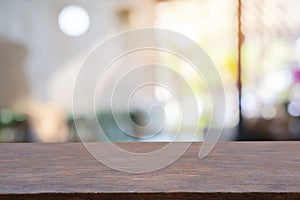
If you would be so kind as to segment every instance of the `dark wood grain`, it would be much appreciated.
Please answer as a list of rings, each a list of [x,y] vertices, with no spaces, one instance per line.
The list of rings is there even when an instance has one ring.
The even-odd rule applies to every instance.
[[[163,169],[154,172],[143,174],[130,174],[114,170],[107,167],[93,158],[80,143],[50,144],[0,144],[0,199],[134,199],[300,199],[300,142],[230,142],[226,143],[218,143],[212,152],[204,159],[199,159],[197,156],[201,143],[194,143],[184,155],[173,164]],[[163,143],[121,143],[117,145],[135,152],[152,150],[156,147],[161,147]]]

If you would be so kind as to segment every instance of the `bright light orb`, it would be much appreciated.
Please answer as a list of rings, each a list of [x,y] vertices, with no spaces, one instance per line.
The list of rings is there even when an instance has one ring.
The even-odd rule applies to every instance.
[[[76,37],[81,35],[85,33],[88,29],[90,25],[90,17],[87,11],[83,8],[79,6],[75,5],[71,5],[66,7],[60,12],[58,19],[58,24],[62,32],[69,36]]]

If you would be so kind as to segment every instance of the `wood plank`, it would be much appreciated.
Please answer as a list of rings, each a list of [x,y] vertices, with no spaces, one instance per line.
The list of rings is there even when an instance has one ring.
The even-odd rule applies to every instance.
[[[40,143],[12,144],[0,144],[0,199],[47,199],[51,198],[60,199],[68,198],[73,199],[181,199],[273,199],[300,199],[300,142],[220,142],[205,159],[199,159],[197,156],[201,143],[193,143],[186,153],[179,159],[171,165],[163,169],[154,172],[142,174],[130,174],[110,169],[92,157],[85,149],[81,143],[44,144]],[[161,147],[163,143],[118,143],[121,147],[134,152],[152,150]]]

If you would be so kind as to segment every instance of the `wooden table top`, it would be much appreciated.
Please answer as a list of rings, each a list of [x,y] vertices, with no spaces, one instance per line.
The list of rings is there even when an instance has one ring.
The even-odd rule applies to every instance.
[[[32,143],[12,143],[0,144],[0,199],[9,199],[13,198],[24,199],[47,199],[51,197],[58,199],[70,198],[81,199],[89,198],[102,199],[204,199],[269,199],[275,197],[279,199],[300,199],[300,142],[220,142],[206,158],[198,159],[198,153],[201,143],[193,143],[186,153],[170,166],[154,172],[141,174],[130,174],[112,169],[102,164],[90,155],[81,143],[66,143],[54,144]],[[162,143],[119,143],[118,145],[131,151],[148,150],[161,147]]]

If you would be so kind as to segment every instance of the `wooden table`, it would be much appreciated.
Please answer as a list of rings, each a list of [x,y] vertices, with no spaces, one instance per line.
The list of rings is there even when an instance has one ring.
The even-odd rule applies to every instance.
[[[182,157],[170,166],[155,172],[143,174],[130,174],[110,169],[92,157],[80,143],[48,144],[29,143],[23,144],[0,144],[0,199],[47,199],[51,198],[60,199],[70,198],[81,199],[205,199],[300,199],[300,142],[223,142],[217,144],[213,151],[204,159],[199,159],[197,156],[201,143],[194,143]],[[134,151],[141,149],[146,150],[158,148],[163,143],[120,143],[121,147]]]

